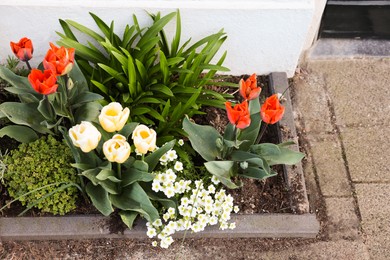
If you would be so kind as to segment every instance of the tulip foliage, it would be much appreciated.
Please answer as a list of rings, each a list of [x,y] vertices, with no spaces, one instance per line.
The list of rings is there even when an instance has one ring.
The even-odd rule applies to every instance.
[[[11,122],[0,130],[0,137],[6,135],[17,140],[17,141],[27,143],[38,139],[38,134],[46,134],[57,135],[59,126],[68,126],[86,120],[92,120],[99,112],[101,106],[97,101],[103,98],[99,94],[91,93],[88,89],[87,81],[74,60],[74,50],[61,47],[50,44],[51,47],[48,51],[43,64],[43,70],[39,69],[32,69],[27,77],[19,76],[4,66],[0,66],[0,77],[12,86],[4,88],[11,93],[18,95],[20,102],[5,102],[0,105],[0,118],[5,118]],[[13,47],[16,56],[23,61],[28,62],[25,58],[31,54],[33,50],[27,51]],[[24,45],[33,47],[31,41],[28,45]]]
[[[277,164],[285,164],[290,165],[298,163],[304,156],[302,153],[291,150],[287,148],[293,142],[289,142],[278,144],[264,143],[258,144],[260,130],[262,121],[267,124],[273,124],[279,121],[282,117],[284,112],[284,108],[279,102],[277,95],[270,96],[260,108],[259,96],[261,89],[257,86],[257,82],[254,74],[246,81],[240,80],[240,93],[244,101],[232,107],[231,102],[225,102],[228,117],[230,124],[227,126],[223,136],[212,126],[199,125],[192,122],[186,117],[183,122],[183,128],[188,135],[190,141],[192,146],[202,157],[206,161],[204,165],[209,172],[220,180],[225,185],[229,188],[237,188],[241,186],[241,183],[234,183],[232,178],[239,177],[243,177],[257,179],[264,179],[278,174],[272,170],[270,166]]]
[[[134,122],[125,124],[129,118],[128,108],[123,109],[118,103],[112,102],[103,108],[98,118],[100,123],[84,121],[72,127],[68,133],[65,128],[61,130],[77,162],[72,165],[78,169],[81,175],[88,179],[85,190],[94,205],[103,215],[108,216],[117,208],[124,223],[131,227],[136,216],[140,214],[149,221],[154,221],[159,218],[159,213],[151,200],[157,200],[171,206],[175,206],[174,201],[163,197],[158,197],[151,189],[151,182],[155,177],[151,173],[158,164],[160,158],[174,146],[175,139],[158,148],[156,146],[156,136],[154,130]],[[135,141],[133,145],[127,141],[131,139]]]

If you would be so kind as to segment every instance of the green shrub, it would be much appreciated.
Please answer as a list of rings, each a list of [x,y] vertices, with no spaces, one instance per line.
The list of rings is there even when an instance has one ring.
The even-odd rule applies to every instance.
[[[222,30],[206,37],[191,45],[190,39],[181,44],[181,22],[179,11],[162,16],[159,13],[151,16],[153,22],[150,27],[141,28],[135,15],[133,15],[133,25],[127,25],[122,37],[114,33],[114,21],[109,25],[105,23],[98,17],[91,13],[91,15],[101,32],[96,32],[74,21],[68,20],[59,20],[65,33],[58,33],[62,38],[58,43],[63,46],[75,48],[77,61],[86,76],[90,81],[91,90],[104,96],[107,103],[115,101],[130,108],[131,120],[153,126],[159,137],[159,145],[185,134],[181,128],[181,122],[186,114],[191,117],[195,114],[201,114],[200,109],[203,105],[219,107],[224,107],[225,98],[231,96],[220,94],[206,87],[210,85],[216,85],[220,83],[214,81],[217,71],[229,71],[222,64],[226,56],[226,52],[219,56],[218,53],[227,36]],[[176,32],[171,42],[166,36],[164,27],[176,17]],[[75,35],[81,33],[93,40],[85,45],[79,42]]]
[[[4,162],[8,169],[4,174],[4,179],[9,195],[15,199],[25,194],[34,190],[50,184],[59,183],[56,185],[50,186],[29,194],[20,198],[19,201],[24,205],[31,206],[38,200],[49,193],[52,192],[66,183],[76,183],[78,179],[76,170],[70,164],[72,161],[71,151],[65,143],[57,141],[55,138],[49,135],[47,138],[43,137],[34,142],[21,144],[16,150],[12,150],[9,156],[6,156]],[[76,200],[78,196],[78,190],[74,187],[69,187],[56,193],[40,201],[34,206],[44,212],[63,215],[68,212],[76,208]]]

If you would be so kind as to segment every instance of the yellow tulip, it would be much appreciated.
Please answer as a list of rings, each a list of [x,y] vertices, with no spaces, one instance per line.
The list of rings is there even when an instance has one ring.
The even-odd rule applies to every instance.
[[[119,131],[123,128],[126,123],[130,113],[130,111],[127,107],[123,109],[121,104],[116,102],[112,102],[104,107],[103,108],[99,116],[99,121],[104,130],[108,132],[112,132]]]
[[[91,123],[86,121],[82,121],[81,123],[72,127],[69,131],[69,135],[72,141],[73,145],[80,148],[83,152],[87,153],[96,148],[101,138],[101,134],[96,127],[91,124]]]
[[[154,151],[156,148],[156,132],[152,129],[150,129],[146,126],[141,124],[137,126],[134,130],[132,134],[132,138],[134,142],[134,144],[138,152],[142,154],[146,154],[149,151]]]
[[[107,159],[107,160],[111,162],[124,163],[128,158],[130,156],[131,150],[130,144],[129,144],[124,136],[119,134],[115,134],[110,140],[106,141],[103,145],[103,152]]]

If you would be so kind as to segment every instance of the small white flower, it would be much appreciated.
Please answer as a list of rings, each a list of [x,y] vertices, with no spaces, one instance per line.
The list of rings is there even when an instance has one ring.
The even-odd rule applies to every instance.
[[[180,171],[179,172],[183,170],[183,163],[179,162],[181,161],[176,161],[175,166],[174,164],[174,168],[176,171]]]
[[[153,241],[152,244],[153,247],[156,247],[158,245],[157,241]]]
[[[178,142],[179,145],[182,146],[184,145],[184,143],[183,139],[179,139]]]
[[[248,168],[248,162],[245,161],[240,163],[240,167],[245,170],[246,169]]]
[[[156,229],[154,228],[148,228],[147,232],[147,236],[150,238],[152,238],[156,236],[157,234]]]
[[[231,223],[230,222],[229,229],[231,229],[232,230],[236,228],[236,226],[235,222]]]
[[[216,185],[218,185],[220,182],[217,177],[213,175],[211,179],[212,182]]]
[[[182,197],[181,200],[181,205],[183,206],[187,206],[189,203],[189,199],[186,197]]]
[[[167,187],[164,193],[165,193],[165,195],[169,198],[173,197],[175,195],[174,188],[172,187]]]
[[[170,207],[168,210],[168,213],[171,215],[175,215],[175,208]]]
[[[161,188],[160,182],[155,179],[152,184],[152,190],[156,192],[159,192]]]
[[[168,213],[164,213],[166,214],[163,214],[163,218],[166,223],[170,218],[170,215]]]
[[[220,229],[223,230],[227,229],[228,227],[228,223],[226,222],[222,222],[220,225]]]
[[[233,210],[234,210],[235,213],[238,213],[239,211],[239,207],[238,206],[234,206]]]
[[[213,216],[209,218],[209,221],[210,225],[216,225],[218,222],[218,218],[215,216]]]
[[[214,185],[210,185],[209,184],[208,189],[209,194],[211,194],[215,193],[215,189],[216,190]]]
[[[170,161],[174,161],[178,157],[176,151],[174,150],[169,150],[167,153],[168,160]]]
[[[153,226],[154,226],[158,227],[162,225],[162,223],[161,219],[157,219],[153,222]]]
[[[168,159],[167,154],[165,154],[162,156],[161,157],[159,160],[160,162],[165,163],[169,160]]]

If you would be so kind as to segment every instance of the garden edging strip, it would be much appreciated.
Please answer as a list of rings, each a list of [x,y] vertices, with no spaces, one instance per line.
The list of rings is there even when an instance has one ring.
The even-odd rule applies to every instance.
[[[181,232],[174,235],[181,238],[185,233],[186,237],[230,238],[249,237],[295,237],[312,238],[316,237],[320,227],[315,215],[309,213],[309,206],[301,163],[288,168],[288,183],[291,190],[291,206],[295,214],[250,214],[252,215],[238,214],[232,215],[232,220],[236,222],[236,229],[232,230],[220,230],[216,227],[207,228],[201,233]],[[49,240],[72,239],[103,238],[146,238],[146,231],[145,222],[141,220],[137,222],[132,230],[127,230],[122,234],[111,234],[108,227],[108,218],[100,215],[92,216],[73,216],[51,217],[4,217],[0,218],[0,241],[13,240]],[[284,104],[286,108],[285,115],[280,123],[283,130],[287,131],[291,135],[296,137],[296,132],[295,128],[289,91],[284,94],[286,100]],[[288,86],[286,73],[270,73],[270,83],[274,88],[277,93],[283,93]],[[298,150],[298,144],[293,148]]]

